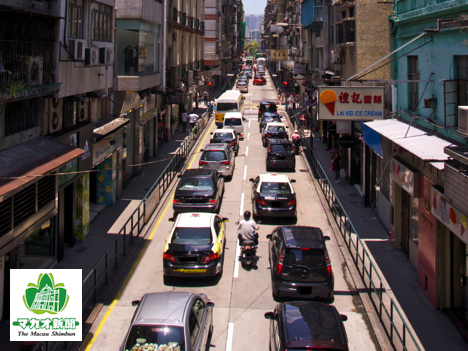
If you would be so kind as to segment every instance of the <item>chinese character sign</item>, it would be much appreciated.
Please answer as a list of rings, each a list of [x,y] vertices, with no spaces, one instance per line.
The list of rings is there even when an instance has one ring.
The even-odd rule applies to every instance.
[[[320,120],[384,120],[384,101],[383,97],[384,93],[384,87],[344,87],[320,86],[319,91],[318,118]]]

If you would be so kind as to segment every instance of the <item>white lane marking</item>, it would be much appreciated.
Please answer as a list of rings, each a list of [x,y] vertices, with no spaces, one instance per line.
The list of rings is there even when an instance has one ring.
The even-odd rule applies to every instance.
[[[243,213],[243,209],[244,197],[244,193],[241,194],[240,205],[240,210],[239,215],[242,215]]]
[[[236,278],[238,277],[239,270],[239,266],[240,248],[239,241],[237,238],[236,243],[236,247],[235,260],[235,264],[233,277]],[[237,235],[237,230],[236,233]]]
[[[245,157],[249,156],[248,155],[248,148],[249,148],[247,145],[246,150]]]
[[[250,135],[250,133],[248,133],[247,139],[249,139]],[[249,120],[249,122],[250,122],[250,121]]]
[[[226,345],[226,351],[232,351],[233,334],[234,324],[235,323],[229,323],[228,330],[228,335]]]
[[[246,164],[244,167],[243,181],[244,180],[246,180],[247,166]]]
[[[251,120],[249,119],[248,129],[249,127],[250,129],[250,124]]]

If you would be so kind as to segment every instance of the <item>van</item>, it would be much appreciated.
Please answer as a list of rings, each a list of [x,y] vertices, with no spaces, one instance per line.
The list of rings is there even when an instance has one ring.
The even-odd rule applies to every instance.
[[[238,112],[227,112],[224,117],[223,128],[230,128],[235,130],[235,131],[239,136],[239,140],[244,140],[244,133],[243,118],[242,113]]]
[[[228,90],[220,96],[215,102],[216,105],[215,110],[215,122],[218,128],[222,128],[223,126],[224,115],[229,112],[240,112],[243,116],[244,110],[244,100],[245,98],[240,91],[236,90]]]

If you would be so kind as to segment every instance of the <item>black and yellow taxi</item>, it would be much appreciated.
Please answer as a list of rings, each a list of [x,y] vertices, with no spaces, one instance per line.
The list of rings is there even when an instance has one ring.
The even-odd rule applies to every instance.
[[[223,272],[223,257],[226,238],[226,225],[228,219],[215,214],[214,213],[182,213],[178,215],[176,219],[172,218],[168,220],[175,223],[165,243],[163,257],[164,275],[175,277],[205,277],[214,276]]]

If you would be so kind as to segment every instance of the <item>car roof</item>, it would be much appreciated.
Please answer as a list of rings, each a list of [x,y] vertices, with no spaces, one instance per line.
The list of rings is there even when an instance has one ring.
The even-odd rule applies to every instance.
[[[278,182],[289,182],[289,178],[287,175],[275,173],[269,173],[265,174],[261,174],[259,175],[261,183],[262,182],[273,182],[271,183]]]
[[[292,145],[292,141],[291,140],[283,139],[271,139],[269,140],[270,144],[275,144],[288,145]]]
[[[225,151],[230,148],[230,145],[225,143],[209,143],[211,144],[207,144],[204,149],[206,151],[212,150],[216,150]]]
[[[278,112],[266,111],[265,111],[263,115],[266,116],[280,116]]]
[[[286,348],[300,348],[300,345],[308,342],[310,347],[310,340],[330,342],[325,346],[332,348],[335,344],[337,350],[344,349],[343,346],[347,344],[346,332],[342,323],[340,315],[334,306],[318,302],[310,301],[297,301],[293,302],[282,303],[280,307],[282,315],[283,336]]]
[[[214,133],[215,134],[220,133],[231,132],[229,133],[235,132],[235,130],[231,128],[227,128],[223,127],[223,128],[215,130]]]
[[[182,177],[204,177],[209,176],[213,173],[214,169],[206,169],[194,168],[192,169],[188,169],[183,173]],[[225,144],[224,144],[222,145],[227,145]]]
[[[270,126],[285,126],[284,123],[280,122],[269,122],[268,124],[267,122],[267,127]]]
[[[185,228],[200,228],[211,227],[212,220],[215,214],[211,213],[199,212],[201,213],[180,213],[177,218],[175,226]]]
[[[306,226],[281,226],[279,228],[283,234],[286,248],[306,248],[325,249],[325,243],[323,234],[322,230],[318,227]]]
[[[262,105],[276,105],[276,102],[264,102],[266,101],[259,103]]]
[[[242,113],[240,112],[229,112],[225,113],[224,117],[225,119],[228,118],[242,118]]]
[[[187,306],[188,303],[193,294],[184,292],[162,292],[145,294],[140,301],[139,309],[132,324],[154,324],[172,325],[183,326],[184,324],[184,317]]]

